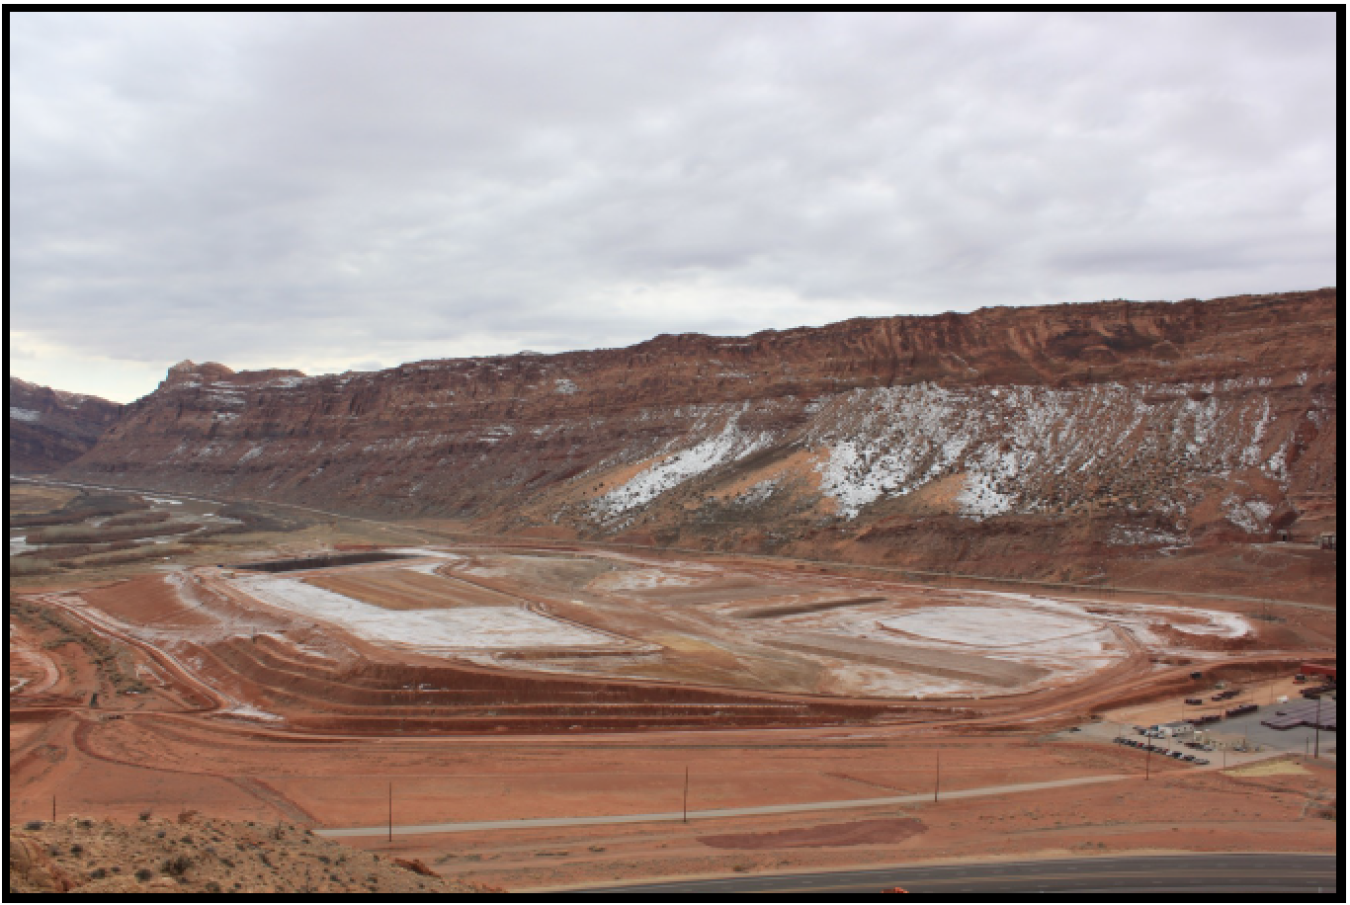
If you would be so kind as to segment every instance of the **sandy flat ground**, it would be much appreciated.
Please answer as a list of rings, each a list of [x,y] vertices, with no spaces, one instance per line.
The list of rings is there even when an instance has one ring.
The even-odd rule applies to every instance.
[[[516,888],[635,877],[892,863],[898,861],[1061,852],[1084,854],[1141,850],[1334,850],[1335,824],[1314,812],[1335,791],[1335,765],[1296,759],[1279,771],[1223,773],[1160,761],[1145,781],[1138,757],[1109,744],[1059,743],[1040,737],[906,740],[893,734],[869,738],[818,738],[816,733],[670,735],[648,739],[474,741],[386,740],[321,746],[245,735],[162,718],[100,722],[67,717],[26,738],[26,748],[40,752],[12,765],[11,805],[15,819],[48,812],[53,791],[70,812],[130,819],[147,807],[163,811],[188,805],[216,816],[260,821],[303,820],[313,825],[378,825],[387,819],[391,788],[396,823],[679,811],[683,800],[684,767],[689,767],[691,809],[925,793],[939,782],[939,802],[896,808],[668,824],[540,830],[347,840],[351,846],[417,857],[464,875]],[[922,830],[899,843],[830,845],[828,831],[818,833],[821,845],[764,850],[709,846],[700,837],[853,824],[881,817],[917,818]],[[982,799],[942,800],[943,791],[1118,772],[1136,777],[1103,785]]]

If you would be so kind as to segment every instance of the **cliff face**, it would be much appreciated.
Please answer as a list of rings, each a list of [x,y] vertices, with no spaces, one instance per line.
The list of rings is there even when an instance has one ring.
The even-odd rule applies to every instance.
[[[950,565],[976,553],[973,539],[1043,534],[1058,544],[1172,550],[1210,542],[1262,537],[1335,499],[1337,420],[1337,291],[1331,290],[1174,303],[1113,302],[862,320],[744,337],[662,336],[627,349],[421,362],[381,372],[306,377],[297,372],[233,372],[220,365],[179,364],[153,394],[131,405],[91,452],[65,471],[68,477],[138,487],[274,499],[352,513],[461,518],[484,530],[615,537],[765,551],[881,551],[870,558]]]
[[[9,409],[8,432],[9,472],[17,474],[50,472],[74,460],[89,450],[108,426],[116,420],[123,406],[97,397],[64,392],[33,384],[12,376],[9,380]]]

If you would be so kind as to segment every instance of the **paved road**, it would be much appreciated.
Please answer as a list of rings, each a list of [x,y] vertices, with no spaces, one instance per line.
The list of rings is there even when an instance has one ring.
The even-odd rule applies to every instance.
[[[1241,854],[1122,857],[910,867],[679,881],[573,890],[582,893],[716,895],[758,893],[810,893],[820,895],[872,893],[899,886],[911,893],[1001,895],[1067,892],[1082,894],[1109,893],[1193,894],[1225,891],[1258,895],[1336,893],[1339,901],[1340,878],[1335,855],[1245,853]]]
[[[418,825],[397,825],[392,828],[392,835],[412,835],[496,830],[681,821],[686,818],[682,812],[582,817],[534,818],[494,821],[458,822]],[[861,808],[931,802],[934,795],[926,793],[866,799],[857,799],[689,811],[686,819],[693,820]],[[1106,774],[1052,781],[984,787],[939,793],[942,800],[994,796],[1139,778],[1136,774]],[[317,835],[332,837],[384,836],[391,832],[390,826],[315,829]]]

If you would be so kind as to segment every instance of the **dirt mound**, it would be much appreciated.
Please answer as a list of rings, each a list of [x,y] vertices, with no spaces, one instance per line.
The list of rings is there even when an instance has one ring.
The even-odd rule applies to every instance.
[[[314,836],[307,829],[289,824],[268,825],[208,819],[186,812],[176,820],[152,818],[130,824],[74,817],[56,823],[35,821],[9,829],[9,894],[74,892],[87,894],[304,893],[462,894],[499,891],[480,884],[444,879],[416,861],[400,863]]]
[[[899,843],[926,831],[926,824],[915,818],[883,818],[762,833],[735,834],[699,837],[699,843],[715,848],[755,850],[815,847],[831,847]]]

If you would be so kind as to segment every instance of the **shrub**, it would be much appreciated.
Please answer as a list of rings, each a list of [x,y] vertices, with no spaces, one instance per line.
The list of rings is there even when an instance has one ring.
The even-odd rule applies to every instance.
[[[174,877],[182,877],[193,863],[191,858],[185,854],[179,854],[164,861],[161,867],[162,872]]]

